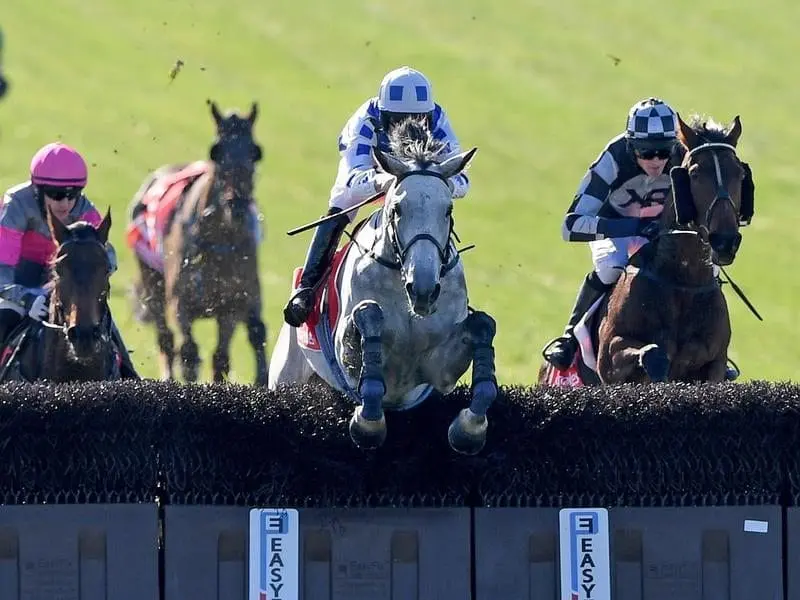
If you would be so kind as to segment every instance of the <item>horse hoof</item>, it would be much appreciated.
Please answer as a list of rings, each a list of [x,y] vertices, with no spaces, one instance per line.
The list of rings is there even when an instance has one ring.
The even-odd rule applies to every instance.
[[[468,409],[463,409],[450,425],[448,429],[448,441],[452,449],[459,453],[467,455],[477,455],[483,448],[487,439],[488,420],[484,417],[480,417]]]
[[[375,449],[381,446],[385,441],[387,434],[385,416],[382,414],[379,420],[368,420],[363,417],[361,411],[361,407],[357,407],[354,412],[349,424],[349,432],[352,440],[357,447],[364,449]]]
[[[669,359],[665,351],[654,343],[642,349],[640,356],[640,364],[652,382],[667,382],[670,363]]]

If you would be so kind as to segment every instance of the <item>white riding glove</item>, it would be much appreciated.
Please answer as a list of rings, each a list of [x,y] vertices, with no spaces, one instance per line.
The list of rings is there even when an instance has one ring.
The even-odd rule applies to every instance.
[[[41,321],[48,316],[47,300],[44,295],[28,294],[24,294],[22,304],[29,317],[37,321]]]

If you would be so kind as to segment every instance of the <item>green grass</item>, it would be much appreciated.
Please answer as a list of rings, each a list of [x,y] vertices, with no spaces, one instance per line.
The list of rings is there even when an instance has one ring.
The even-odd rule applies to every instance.
[[[747,379],[798,380],[800,345],[793,343],[800,285],[793,257],[800,224],[797,105],[800,89],[794,66],[800,4],[790,0],[637,3],[621,0],[594,2],[527,0],[438,2],[286,1],[114,0],[12,0],[3,4],[1,25],[6,35],[5,67],[14,88],[0,107],[0,183],[4,188],[25,178],[30,155],[56,136],[82,149],[93,166],[87,191],[101,210],[111,205],[115,219],[112,237],[122,261],[113,283],[113,310],[143,375],[157,377],[155,332],[133,320],[125,293],[136,266],[123,240],[127,203],[149,170],[163,163],[204,158],[212,136],[212,122],[204,100],[210,96],[223,106],[247,108],[254,98],[262,105],[256,133],[266,152],[256,188],[269,233],[260,255],[271,354],[294,267],[302,262],[310,234],[286,237],[285,230],[323,214],[337,165],[336,138],[345,119],[367,97],[374,94],[385,71],[405,63],[418,67],[432,78],[437,99],[447,108],[463,146],[480,148],[471,168],[472,192],[456,206],[457,229],[463,241],[478,247],[464,256],[472,304],[496,316],[498,375],[503,382],[533,383],[542,345],[562,329],[579,283],[591,265],[587,245],[561,242],[560,223],[585,169],[608,138],[621,131],[628,107],[639,98],[658,94],[686,116],[694,110],[727,122],[740,113],[744,126],[739,155],[753,166],[757,190],[757,216],[747,230],[733,273],[766,319],[760,324],[727,289],[734,332],[731,353]],[[233,379],[250,382],[254,363],[241,327],[234,341]],[[215,329],[205,321],[196,327],[207,377]],[[167,85],[170,66],[180,57],[186,66],[172,85]],[[616,67],[608,54],[622,59]]]

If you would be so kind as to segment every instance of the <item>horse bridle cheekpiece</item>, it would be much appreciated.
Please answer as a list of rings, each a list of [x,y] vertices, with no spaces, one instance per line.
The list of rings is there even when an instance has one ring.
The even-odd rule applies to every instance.
[[[394,264],[374,255],[373,256],[379,263],[389,268],[402,271],[402,266],[407,254],[415,243],[422,240],[427,240],[435,245],[442,264],[440,271],[440,277],[442,277],[455,267],[459,260],[459,253],[453,251],[453,246],[450,239],[454,234],[454,221],[451,213],[449,217],[449,232],[444,245],[432,235],[425,233],[414,235],[404,246],[397,236],[396,222],[397,218],[393,210],[390,211],[391,225],[388,229],[390,241],[397,260]],[[399,185],[402,180],[412,175],[425,175],[437,177],[449,186],[447,178],[438,172],[425,169],[420,169],[406,172],[396,177],[395,186]]]
[[[745,175],[742,184],[739,214],[739,226],[745,226],[750,224],[754,211],[754,186],[751,169],[748,164],[740,160],[736,154],[736,148],[730,144],[714,142],[702,144],[689,151],[688,158],[704,151],[711,151],[713,156],[717,186],[714,200],[706,212],[706,224],[710,218],[717,203],[723,200],[734,205],[723,182],[719,158],[715,150],[728,150],[732,152],[745,171]],[[674,204],[677,222],[682,225],[689,225],[697,220],[697,214],[691,190],[690,176],[687,167],[677,166],[670,169],[670,176],[672,184]]]
[[[56,262],[60,259],[66,256],[66,250],[69,246],[82,244],[83,245],[91,244],[99,246],[102,250],[106,259],[107,272],[112,273],[112,266],[104,244],[100,241],[95,239],[69,239],[59,246]],[[67,325],[63,313],[63,306],[59,303],[54,309],[60,313],[59,315],[63,323],[59,325],[42,320],[41,324],[48,328],[62,330],[66,336],[67,330]],[[103,337],[107,336],[107,330],[110,330],[110,312],[107,301],[104,304],[104,311],[101,323],[103,330]]]

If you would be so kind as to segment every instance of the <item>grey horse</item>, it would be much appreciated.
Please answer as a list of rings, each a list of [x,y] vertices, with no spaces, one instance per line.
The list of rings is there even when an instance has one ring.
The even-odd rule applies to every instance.
[[[392,153],[372,149],[378,165],[395,178],[385,196],[384,205],[356,228],[348,245],[339,250],[341,261],[321,296],[321,317],[309,333],[319,341],[316,347],[308,343],[309,331],[306,325],[295,328],[284,323],[272,354],[268,386],[272,390],[283,384],[305,384],[319,379],[352,398],[356,405],[348,428],[353,442],[361,448],[376,448],[385,441],[387,431],[384,410],[405,410],[422,402],[434,391],[449,394],[472,363],[471,403],[454,418],[448,430],[448,441],[456,452],[473,455],[484,447],[488,425],[487,412],[497,395],[493,341],[497,325],[489,314],[469,308],[464,265],[453,242],[453,199],[447,180],[467,167],[477,148],[437,162],[442,146],[421,123],[410,118],[400,123],[390,134]],[[332,319],[327,311],[337,310]]]

